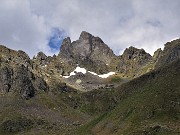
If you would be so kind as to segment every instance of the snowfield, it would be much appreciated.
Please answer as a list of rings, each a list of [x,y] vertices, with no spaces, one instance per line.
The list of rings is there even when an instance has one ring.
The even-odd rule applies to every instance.
[[[65,78],[69,78],[71,76],[76,75],[76,73],[81,73],[86,74],[88,72],[94,75],[96,75],[102,78],[108,78],[110,76],[115,74],[115,72],[110,72],[106,74],[104,74],[98,75],[97,73],[90,71],[88,71],[84,68],[80,68],[82,67],[77,66],[75,70],[71,72],[69,76],[62,76]]]
[[[98,76],[102,78],[108,78],[110,76],[115,74],[115,72],[110,72],[106,74],[98,75]]]
[[[86,74],[87,70],[84,68],[80,68],[78,65],[74,71],[74,72],[78,72],[76,73],[80,72],[84,74]]]
[[[76,75],[76,73],[81,73],[86,74],[87,70],[84,68],[80,68],[82,67],[77,66],[75,70],[71,72],[69,76],[62,76],[65,78],[69,78],[71,76]]]
[[[90,73],[94,75],[98,75],[98,74],[94,72],[88,71]]]

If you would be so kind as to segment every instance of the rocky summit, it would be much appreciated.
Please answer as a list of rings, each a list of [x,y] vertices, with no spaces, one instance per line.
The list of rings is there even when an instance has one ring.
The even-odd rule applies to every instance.
[[[86,68],[97,73],[101,73],[102,74],[107,72],[110,70],[108,65],[110,64],[112,60],[115,56],[113,52],[99,37],[95,37],[89,33],[83,31],[80,35],[79,39],[71,43],[71,41],[69,37],[63,40],[60,50],[59,57],[62,58],[67,61],[73,61],[74,63]]]
[[[119,134],[130,135],[180,135],[180,103],[179,99],[180,95],[179,77],[180,73],[180,39],[166,43],[164,49],[157,49],[152,56],[143,49],[139,49],[132,46],[126,48],[122,55],[117,56],[113,52],[102,39],[84,31],[80,35],[79,39],[75,41],[71,41],[70,37],[65,38],[62,43],[59,54],[52,56],[47,56],[42,52],[37,53],[32,59],[23,51],[19,50],[18,51],[10,49],[0,44],[0,134],[4,135],[11,134],[16,135],[46,134],[93,135],[115,135]]]

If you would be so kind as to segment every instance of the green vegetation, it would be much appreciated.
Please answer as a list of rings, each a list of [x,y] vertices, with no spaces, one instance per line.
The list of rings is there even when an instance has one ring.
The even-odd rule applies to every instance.
[[[9,134],[17,133],[21,131],[25,131],[32,128],[33,124],[34,124],[32,120],[30,119],[23,118],[19,117],[20,118],[17,118],[13,120],[13,119],[5,121],[2,123],[0,128],[2,133]]]
[[[81,127],[76,131],[75,132],[74,134],[77,135],[75,134],[80,135],[92,135],[93,134],[91,130],[94,126],[103,120],[107,115],[107,113],[105,113],[101,115],[97,118],[96,118],[86,125],[85,125]]]
[[[123,81],[122,80],[122,78],[118,76],[115,76],[111,77],[111,82],[115,83]]]
[[[146,135],[144,134],[151,135],[176,135],[180,134],[179,126],[180,127],[179,121],[180,119],[180,99],[179,101],[180,93],[180,61],[174,63],[170,66],[165,67],[164,69],[160,69],[147,74],[129,82],[123,85],[116,90],[114,94],[115,97],[118,98],[118,104],[116,108],[111,111],[109,111],[108,115],[104,118],[94,125],[88,126],[84,126],[82,131],[89,131],[88,133],[96,134],[101,135],[117,134],[134,135]]]

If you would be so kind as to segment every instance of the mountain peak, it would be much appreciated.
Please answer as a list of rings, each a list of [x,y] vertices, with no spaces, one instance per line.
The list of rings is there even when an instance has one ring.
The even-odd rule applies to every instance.
[[[165,51],[176,47],[180,46],[180,39],[178,39],[168,42],[164,45],[166,47],[164,49]]]
[[[177,39],[170,42],[167,42],[165,45],[164,49],[161,53],[160,57],[157,64],[156,63],[156,68],[158,68],[167,64],[168,63],[173,63],[171,62],[175,61],[180,58],[180,39]]]
[[[63,41],[60,48],[59,56],[62,55],[60,56],[66,58],[66,57],[70,58],[72,51],[71,53],[72,48],[71,45],[71,41],[70,37],[66,37]]]
[[[40,60],[44,60],[48,57],[42,52],[38,52],[37,57],[36,55],[36,59]]]
[[[92,36],[93,35],[85,31],[82,31],[80,35],[79,40],[83,40],[90,39]]]
[[[124,53],[121,55],[127,57],[131,59],[132,56],[141,56],[146,55],[150,56],[150,54],[149,53],[145,53],[147,52],[143,49],[139,49],[132,46],[130,46],[130,47],[125,49]]]
[[[70,38],[65,38],[63,41],[61,46],[59,55],[60,57],[72,62],[73,63],[77,63],[86,68],[95,72],[100,73],[108,72],[108,68],[107,65],[110,64],[112,58],[115,57],[115,56],[112,50],[103,42],[101,38],[93,36],[93,35],[85,31],[82,31],[78,40],[71,42]],[[102,65],[100,67],[96,66],[98,65]]]

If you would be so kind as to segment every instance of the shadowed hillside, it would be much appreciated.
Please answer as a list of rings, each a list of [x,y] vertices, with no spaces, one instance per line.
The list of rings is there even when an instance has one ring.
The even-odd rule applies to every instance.
[[[116,89],[113,95],[118,99],[118,105],[112,110],[108,112],[103,113],[100,117],[94,120],[87,125],[80,128],[78,134],[88,134],[107,135],[111,134],[140,135],[180,135],[180,126],[179,122],[180,118],[180,73],[180,59],[170,65],[144,75],[125,84]]]

